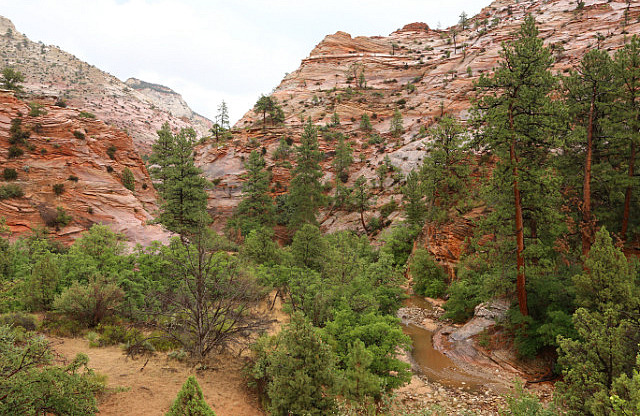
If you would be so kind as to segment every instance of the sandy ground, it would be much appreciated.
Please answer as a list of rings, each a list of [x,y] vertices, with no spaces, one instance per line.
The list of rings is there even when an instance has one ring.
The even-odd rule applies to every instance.
[[[143,415],[148,416],[163,415],[167,412],[181,387],[189,375],[195,375],[203,391],[205,400],[214,410],[217,416],[261,416],[266,414],[261,410],[258,397],[247,389],[242,376],[242,359],[227,355],[215,357],[209,369],[198,371],[180,362],[166,358],[165,354],[158,353],[147,362],[147,358],[132,359],[126,357],[118,347],[89,348],[87,340],[79,338],[62,338],[50,337],[53,349],[68,360],[72,359],[79,352],[85,352],[90,358],[89,366],[98,372],[107,375],[109,388],[126,388],[126,390],[112,393],[101,399],[99,403],[100,415],[125,415],[132,416]]]

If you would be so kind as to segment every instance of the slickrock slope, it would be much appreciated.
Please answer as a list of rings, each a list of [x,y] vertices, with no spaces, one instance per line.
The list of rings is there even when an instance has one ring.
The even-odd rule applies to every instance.
[[[426,155],[424,150],[427,139],[420,132],[430,127],[441,114],[447,113],[464,121],[468,119],[474,83],[482,73],[489,74],[498,61],[502,42],[511,38],[527,14],[532,14],[538,23],[541,36],[554,52],[556,72],[563,73],[576,64],[588,49],[599,47],[612,51],[621,46],[626,36],[640,33],[640,3],[621,0],[586,0],[580,9],[574,0],[496,0],[470,20],[464,29],[461,24],[443,31],[429,29],[425,23],[413,23],[385,37],[355,37],[340,31],[322,40],[301,63],[299,68],[285,77],[272,95],[282,105],[286,118],[283,126],[262,131],[260,116],[249,110],[235,126],[240,132],[233,142],[220,146],[208,144],[199,149],[199,162],[209,177],[220,181],[210,200],[211,210],[222,222],[240,200],[243,170],[242,161],[253,148],[266,147],[266,156],[273,173],[272,183],[274,194],[285,192],[290,170],[274,164],[272,157],[280,138],[288,135],[298,144],[303,121],[310,117],[317,126],[330,125],[334,110],[340,118],[340,126],[327,128],[331,132],[341,132],[349,138],[354,154],[348,185],[361,175],[375,181],[376,207],[366,214],[368,218],[379,215],[379,209],[393,198],[400,203],[399,189],[404,180],[394,171],[384,175],[381,188],[375,171],[387,159],[404,174],[418,166]],[[461,219],[446,229],[438,230],[436,256],[445,263],[456,260],[465,236],[470,233],[470,221]],[[362,231],[358,214],[341,211],[326,211],[321,216],[323,228],[328,231],[349,228]],[[334,175],[331,166],[336,142],[320,137],[320,146],[326,157],[323,163],[324,181],[333,183]],[[391,118],[396,107],[402,113],[405,132],[398,140],[389,134]],[[383,138],[382,143],[375,143],[358,126],[363,113],[370,115],[374,131]],[[386,221],[395,220],[400,214],[394,213]],[[358,85],[363,72],[366,85]]]
[[[48,229],[60,240],[68,243],[94,223],[108,224],[114,230],[125,234],[130,241],[145,244],[153,240],[166,240],[168,234],[156,225],[149,226],[145,223],[152,219],[150,213],[156,210],[156,195],[144,164],[133,145],[132,139],[119,129],[108,126],[100,120],[83,117],[80,110],[70,107],[62,108],[40,101],[45,113],[36,117],[28,116],[30,109],[28,104],[15,98],[12,92],[0,91],[0,166],[2,170],[13,169],[17,172],[17,180],[5,182],[0,174],[0,186],[17,185],[24,191],[24,197],[0,200],[0,217],[5,217],[14,237],[49,223]],[[21,131],[30,131],[30,137],[22,144],[17,145],[25,154],[13,158],[9,157],[11,126],[13,119],[21,119]],[[121,177],[126,167],[131,171],[135,180],[135,192],[125,189]],[[54,225],[58,207],[63,208],[72,219],[68,225]],[[57,195],[53,185],[63,186],[62,192]]]
[[[84,62],[55,46],[32,42],[24,35],[18,32],[10,20],[0,16],[0,67],[11,66],[22,72],[25,77],[24,87],[26,92],[39,95],[57,97],[65,100],[68,104],[93,113],[99,118],[129,133],[138,151],[143,154],[150,152],[150,147],[157,137],[156,132],[164,122],[168,122],[173,128],[192,127],[198,132],[199,136],[206,135],[208,130],[212,125],[211,121],[193,112],[177,93],[168,88],[146,83],[131,81],[129,85],[91,65]]]

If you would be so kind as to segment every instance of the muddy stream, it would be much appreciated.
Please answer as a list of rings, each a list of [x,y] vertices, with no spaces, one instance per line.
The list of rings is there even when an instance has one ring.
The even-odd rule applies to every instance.
[[[433,347],[432,338],[437,324],[425,326],[415,322],[415,314],[428,316],[434,309],[433,305],[421,297],[414,295],[404,301],[404,305],[399,314],[402,320],[403,332],[411,338],[413,347],[410,356],[413,370],[430,381],[436,382],[446,387],[474,391],[483,391],[490,387],[496,390],[503,390],[504,386],[490,378],[490,374],[479,371],[471,371],[462,368],[444,354]],[[406,318],[413,315],[414,319]]]

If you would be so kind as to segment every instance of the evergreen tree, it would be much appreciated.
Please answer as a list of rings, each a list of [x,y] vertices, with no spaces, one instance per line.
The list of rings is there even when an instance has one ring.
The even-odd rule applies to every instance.
[[[202,391],[195,377],[190,375],[179,392],[170,409],[166,414],[166,416],[215,416],[215,414],[204,399]]]
[[[284,113],[282,109],[278,104],[277,100],[270,96],[261,95],[260,97],[254,105],[254,111],[257,113],[262,114],[263,120],[263,128],[266,128],[266,120],[268,114],[273,124],[283,123],[284,119]]]
[[[539,37],[534,18],[528,15],[514,40],[504,44],[501,54],[502,60],[492,77],[482,76],[476,85],[482,92],[478,104],[478,120],[483,128],[478,135],[478,145],[499,158],[491,180],[494,189],[493,216],[502,216],[494,222],[501,224],[504,233],[510,227],[514,237],[516,257],[516,292],[521,315],[528,315],[525,267],[525,240],[548,244],[530,252],[537,254],[547,252],[552,248],[557,230],[550,227],[557,225],[558,207],[553,205],[558,201],[558,188],[548,162],[550,150],[556,146],[554,133],[556,120],[553,116],[556,111],[549,96],[557,82],[550,71],[552,56]],[[513,196],[510,203],[505,197],[509,186]],[[512,212],[509,221],[508,210]]]
[[[597,233],[594,242],[586,259],[584,273],[575,277],[576,293],[576,300],[580,308],[573,314],[573,323],[578,335],[577,339],[559,338],[559,355],[558,364],[563,367],[564,381],[558,384],[558,394],[571,415],[612,415],[611,389],[615,380],[623,374],[631,375],[640,340],[640,320],[629,311],[637,310],[640,303],[638,289],[634,284],[635,272],[619,249],[615,248],[607,231],[603,226]]]
[[[230,128],[229,119],[228,108],[226,102],[223,100],[219,106],[218,108],[218,112],[216,116],[216,122],[222,129],[227,130]]]
[[[359,126],[361,130],[365,132],[369,132],[373,129],[371,124],[369,115],[367,113],[363,113],[361,117],[360,124]]]
[[[173,135],[166,123],[158,133],[159,139],[152,147],[152,152],[149,158],[149,162],[152,166],[150,172],[153,178],[158,181],[157,186],[162,199],[161,212],[157,219],[169,229],[178,233],[193,232],[199,228],[208,215],[206,209],[207,195],[205,191],[208,182],[201,176],[201,170],[194,165],[193,150],[196,138],[194,129],[182,129],[177,135]]]
[[[627,151],[624,147],[628,148],[626,163],[627,176],[623,181],[625,194],[621,224],[620,238],[625,242],[631,223],[636,233],[640,224],[640,218],[636,215],[633,219],[630,215],[632,211],[638,212],[639,198],[637,190],[640,189],[640,178],[635,172],[635,167],[639,156],[640,140],[640,38],[635,34],[626,45],[615,54],[615,73],[621,84],[621,88],[619,92],[620,106],[615,112],[619,126],[618,132],[623,145],[623,152]],[[635,188],[636,194],[632,193]]]
[[[27,303],[32,310],[37,311],[42,311],[49,310],[52,306],[60,276],[59,270],[56,261],[55,255],[48,251],[40,256],[33,267],[25,292]]]
[[[337,179],[338,179],[343,183],[347,183],[349,174],[348,171],[350,166],[353,161],[352,150],[350,145],[345,142],[344,138],[341,134],[338,139],[338,143],[336,147],[335,153],[335,157],[332,165],[333,165]]]
[[[245,181],[243,187],[243,198],[236,208],[229,223],[230,228],[235,228],[240,230],[243,236],[246,236],[253,230],[274,225],[275,204],[269,193],[270,174],[265,168],[265,161],[262,155],[254,149],[245,163],[245,168],[247,172]]]
[[[613,76],[612,60],[605,51],[597,50],[590,50],[583,58],[578,69],[571,74],[564,82],[571,119],[575,122],[576,126],[567,144],[568,148],[564,155],[569,161],[569,178],[575,177],[573,170],[579,161],[575,161],[575,157],[582,157],[583,174],[582,187],[582,203],[580,209],[582,213],[581,233],[582,239],[582,252],[583,256],[587,254],[594,236],[596,219],[593,215],[592,204],[592,166],[596,164],[596,172],[606,172],[605,163],[600,164],[599,156],[609,145],[610,138],[605,126],[609,117],[614,96],[615,86]],[[605,201],[603,194],[597,200]],[[605,180],[601,176],[598,180]],[[594,161],[594,152],[597,158]]]
[[[364,176],[360,176],[355,182],[351,196],[351,204],[360,214],[361,223],[363,227],[364,232],[368,234],[367,226],[364,218],[364,214],[370,207],[370,200],[371,196],[367,180]]]
[[[333,111],[335,112],[332,114],[331,122],[332,126],[334,126],[335,127],[340,125],[340,119],[338,114],[337,111]]]
[[[6,67],[2,69],[1,76],[2,74],[1,84],[4,89],[12,90],[20,93],[23,89],[20,83],[24,82],[24,77],[22,73],[18,71],[11,67]]]
[[[404,207],[405,214],[407,222],[412,225],[420,228],[423,226],[426,215],[426,205],[424,199],[425,194],[423,184],[421,180],[420,175],[417,171],[413,170],[407,176],[406,184],[402,188]]]
[[[313,327],[299,312],[292,316],[291,321],[279,334],[271,338],[262,338],[255,348],[257,359],[253,369],[253,377],[263,384],[269,400],[268,409],[273,416],[307,416],[321,416],[332,414],[335,408],[335,400],[332,393],[336,383],[335,358],[329,346],[321,337],[320,331]]]
[[[129,168],[125,168],[122,174],[121,180],[124,187],[129,190],[133,192],[134,192],[135,188],[135,179],[133,175],[133,174]]]
[[[391,121],[390,128],[390,133],[395,137],[400,137],[404,133],[403,120],[402,113],[396,108],[394,111]]]
[[[293,171],[290,186],[289,203],[293,210],[290,226],[294,228],[298,228],[303,224],[307,223],[312,224],[316,223],[316,216],[318,209],[323,203],[322,187],[320,181],[322,176],[322,172],[319,164],[321,156],[318,146],[317,135],[317,130],[309,118],[302,135],[301,140],[301,144],[295,149],[296,153],[296,161],[297,165]]]

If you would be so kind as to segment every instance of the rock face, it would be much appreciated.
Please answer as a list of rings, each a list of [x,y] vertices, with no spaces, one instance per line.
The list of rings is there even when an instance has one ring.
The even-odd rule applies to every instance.
[[[0,164],[3,176],[0,176],[0,186],[17,185],[24,191],[24,197],[0,200],[0,217],[4,217],[14,238],[46,224],[56,238],[68,243],[93,224],[102,223],[110,226],[114,231],[123,233],[130,241],[145,244],[155,240],[166,240],[169,235],[158,226],[145,224],[152,219],[151,213],[156,210],[156,194],[145,166],[128,135],[116,128],[108,126],[98,119],[88,118],[77,108],[61,108],[51,104],[52,99],[38,101],[42,115],[28,116],[31,110],[28,104],[15,98],[12,92],[0,91]],[[21,156],[10,158],[9,154],[12,120],[21,119],[21,130],[29,133],[25,141],[16,145],[24,152]],[[135,181],[133,192],[122,185],[122,174],[127,167],[132,173]],[[62,208],[72,219],[67,225],[54,224],[58,207]],[[16,170],[17,178],[9,183],[4,177],[4,169]]]
[[[143,154],[150,152],[150,147],[157,137],[156,132],[164,122],[168,122],[175,130],[184,127],[193,127],[200,136],[205,135],[212,125],[211,121],[191,111],[179,95],[168,88],[133,80],[127,84],[55,46],[32,42],[24,35],[18,32],[10,20],[0,16],[0,67],[12,66],[24,74],[25,78],[24,88],[27,93],[64,99],[68,104],[85,110],[94,114],[106,123],[114,125],[127,132],[131,136],[138,151]]]
[[[285,114],[284,124],[275,128],[268,124],[263,132],[261,116],[249,110],[237,123],[234,140],[224,144],[205,144],[198,151],[198,162],[210,178],[218,183],[209,204],[221,225],[240,200],[244,159],[252,149],[262,150],[273,173],[273,195],[285,193],[291,170],[272,158],[280,138],[289,137],[298,144],[304,120],[310,117],[317,126],[329,126],[334,112],[339,116],[340,125],[322,129],[345,134],[354,151],[354,160],[347,185],[351,185],[360,175],[368,178],[373,186],[375,204],[365,217],[379,216],[381,207],[393,199],[400,204],[399,190],[403,182],[402,175],[419,166],[427,155],[424,150],[428,140],[421,132],[433,125],[444,112],[465,121],[469,118],[470,99],[473,95],[473,84],[481,74],[489,74],[498,61],[502,42],[511,39],[528,13],[534,16],[545,44],[552,48],[556,61],[554,71],[562,73],[575,65],[587,50],[599,46],[612,52],[623,44],[627,34],[640,33],[640,3],[621,0],[586,0],[580,9],[573,0],[497,0],[469,20],[467,25],[441,30],[431,30],[426,24],[412,23],[385,37],[354,37],[341,31],[324,38],[301,63],[300,67],[286,76],[272,94],[282,106]],[[432,231],[430,249],[444,265],[457,262],[465,237],[471,234],[471,218],[482,213],[476,211],[443,228]],[[348,228],[363,231],[357,213],[328,208],[319,218],[324,229],[330,231]],[[336,142],[327,135],[320,138],[320,148],[326,154],[322,164],[325,182],[334,183],[333,159]],[[395,139],[389,132],[392,115],[396,108],[402,113],[405,133]],[[373,133],[364,133],[358,126],[363,113],[371,118]],[[389,162],[398,169],[379,178],[376,169]],[[402,217],[397,212],[382,220],[386,224]]]

